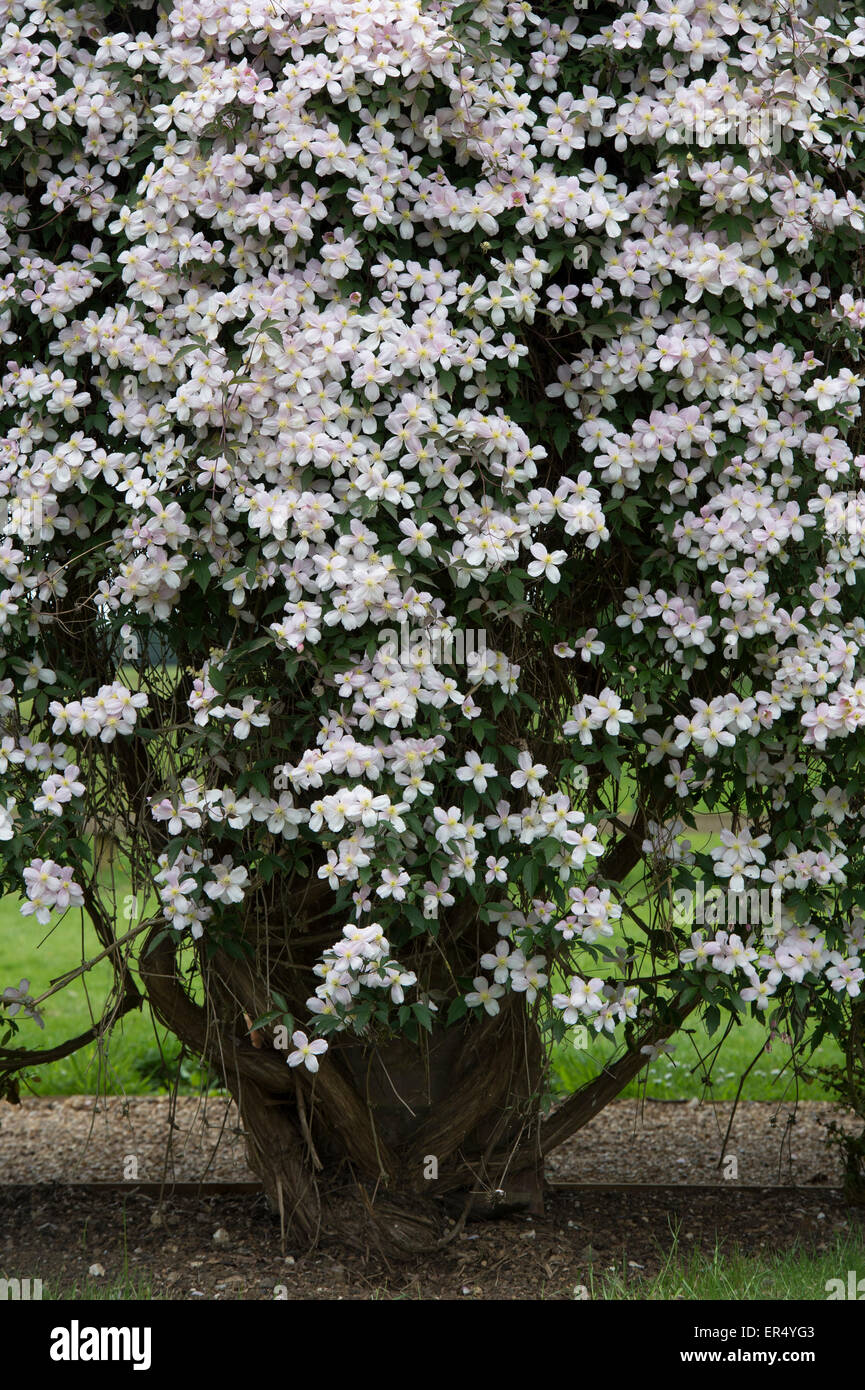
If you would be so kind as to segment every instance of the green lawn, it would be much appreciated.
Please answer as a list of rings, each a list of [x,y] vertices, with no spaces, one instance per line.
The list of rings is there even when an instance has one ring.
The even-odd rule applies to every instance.
[[[160,1048],[176,1059],[179,1045],[154,1025],[147,1011],[127,1014],[116,1027],[106,1046],[92,1045],[28,1075],[36,1094],[116,1093],[141,1094],[167,1088]],[[767,1041],[767,1030],[757,1021],[747,1018],[730,1033],[711,1069],[711,1086],[706,1088],[699,1056],[707,1057],[722,1036],[720,1031],[711,1041],[698,1020],[676,1038],[674,1056],[658,1058],[623,1094],[629,1096],[644,1094],[652,1098],[677,1099],[704,1096],[723,1101],[735,1097],[740,1078]],[[81,914],[70,913],[57,925],[45,927],[19,914],[17,898],[0,899],[0,989],[27,976],[32,994],[37,996],[49,987],[51,979],[80,964],[83,950],[89,958],[101,949],[87,918],[82,938]],[[99,1014],[111,980],[110,964],[105,961],[50,998],[45,1007],[45,1031],[24,1019],[17,1041],[21,1045],[40,1048],[53,1046],[87,1028]],[[796,1096],[812,1099],[832,1098],[819,1083],[804,1086],[791,1072],[789,1047],[776,1042],[771,1052],[762,1052],[741,1092],[744,1099],[776,1100]],[[554,1050],[552,1088],[554,1096],[566,1095],[598,1074],[616,1052],[615,1040],[589,1032],[589,1048],[580,1051],[567,1039]],[[183,1064],[180,1084],[182,1090],[196,1090],[201,1079],[193,1058]],[[826,1065],[841,1059],[835,1044],[824,1044],[815,1060]],[[129,886],[118,881],[117,902],[122,905]],[[700,849],[716,837],[694,835]],[[607,945],[621,944],[619,935]]]
[[[141,1094],[156,1089],[142,1069],[159,1064],[159,1042],[166,1043],[166,1033],[156,1028],[147,1011],[129,1013],[118,1022],[106,1046],[94,1044],[27,1074],[34,1094],[55,1095],[99,1092]],[[82,914],[70,912],[56,925],[41,926],[33,917],[21,918],[16,897],[8,896],[0,901],[0,988],[18,984],[22,977],[29,978],[31,994],[36,997],[50,987],[51,980],[99,953],[101,948],[88,917],[82,933]],[[12,1045],[48,1049],[87,1029],[99,1017],[112,980],[110,963],[105,960],[51,997],[44,1006],[44,1031],[25,1018]],[[177,1044],[167,1039],[168,1050],[177,1053]],[[125,892],[117,897],[122,905]]]
[[[579,1296],[596,1299],[654,1301],[672,1300],[719,1301],[822,1301],[836,1290],[829,1282],[840,1278],[846,1283],[849,1269],[859,1274],[865,1267],[865,1245],[861,1231],[839,1234],[820,1252],[795,1247],[767,1255],[746,1255],[731,1247],[722,1250],[718,1244],[710,1255],[682,1248],[676,1231],[659,1273],[648,1278],[629,1266],[625,1258],[620,1269],[590,1270]]]
[[[734,1028],[720,1050],[712,1068],[709,1086],[704,1083],[700,1056],[705,1058],[719,1042],[724,1027],[710,1040],[701,1022],[674,1036],[675,1053],[653,1060],[641,1077],[622,1092],[623,1098],[644,1095],[653,1099],[679,1099],[697,1097],[714,1100],[732,1100],[737,1094],[740,1078],[764,1045],[769,1034],[759,1022],[747,1018],[742,1026]],[[790,1047],[775,1041],[770,1053],[763,1051],[744,1084],[741,1095],[744,1100],[834,1099],[820,1082],[806,1084],[792,1074]],[[553,1092],[557,1097],[569,1094],[598,1075],[617,1050],[615,1040],[596,1036],[590,1029],[588,1050],[579,1050],[568,1040],[553,1049]],[[824,1042],[815,1056],[815,1062],[825,1066],[841,1059],[841,1052],[834,1043]]]
[[[791,1047],[775,1040],[769,1053],[763,1050],[769,1037],[768,1029],[758,1020],[744,1014],[714,1055],[728,1023],[723,1015],[720,1029],[710,1038],[701,1020],[696,1019],[671,1039],[676,1051],[653,1061],[638,1079],[622,1092],[623,1098],[641,1095],[655,1099],[679,1099],[697,1097],[716,1100],[730,1100],[736,1097],[741,1077],[754,1062],[740,1094],[744,1100],[834,1099],[820,1081],[805,1083],[794,1075]],[[568,1094],[597,1076],[618,1050],[614,1039],[596,1035],[590,1027],[588,1049],[577,1049],[573,1042],[573,1029],[568,1040],[553,1049],[553,1092],[557,1097]],[[695,852],[705,854],[721,842],[717,832],[685,830]],[[841,1050],[833,1043],[825,1041],[812,1058],[814,1065],[834,1065],[842,1060]],[[643,894],[639,884],[643,866],[637,866],[622,885],[626,896],[630,893],[634,902]],[[624,934],[620,930],[601,944],[614,949],[624,944]],[[587,962],[583,976],[603,974],[603,964],[592,969]],[[647,908],[641,905],[633,908],[637,917],[647,921]],[[708,1085],[705,1079],[708,1067],[700,1058],[711,1060]],[[565,989],[563,980],[556,987]]]

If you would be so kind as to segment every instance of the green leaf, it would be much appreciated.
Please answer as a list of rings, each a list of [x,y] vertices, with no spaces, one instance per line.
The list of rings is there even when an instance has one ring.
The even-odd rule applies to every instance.
[[[249,1033],[264,1027],[280,1018],[280,1012],[277,1010],[272,1010],[253,1021],[248,1030]]]
[[[571,427],[566,423],[562,422],[554,428],[552,436],[554,445],[559,455],[563,455],[572,437],[573,431]]]
[[[410,939],[419,935],[425,934],[428,930],[429,926],[429,922],[423,916],[419,909],[411,905],[404,905],[404,914],[411,926]]]
[[[463,996],[459,996],[451,1002],[448,1013],[446,1023],[448,1027],[466,1015],[468,1007]]]
[[[202,592],[207,589],[211,581],[210,565],[211,561],[203,556],[192,561],[190,567],[197,583]]]
[[[418,1021],[425,1030],[432,1033],[433,1027],[432,1013],[427,1005],[421,1002],[417,1002],[411,1006],[414,1014]]]
[[[505,583],[508,591],[512,598],[517,602],[521,602],[524,597],[524,584],[517,575],[513,573],[509,573],[506,577]]]
[[[601,750],[601,755],[603,763],[612,776],[621,779],[622,775],[622,769],[613,749],[608,745],[604,745]]]
[[[537,884],[538,876],[538,863],[534,860],[529,860],[526,865],[521,877],[524,886],[527,893],[531,898],[534,895]]]

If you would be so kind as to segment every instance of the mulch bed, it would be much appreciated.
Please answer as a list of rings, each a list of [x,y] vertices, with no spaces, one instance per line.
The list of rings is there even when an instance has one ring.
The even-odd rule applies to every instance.
[[[584,1183],[720,1183],[804,1185],[841,1183],[838,1154],[826,1144],[826,1126],[832,1119],[852,1126],[844,1111],[826,1102],[779,1103],[745,1102],[737,1108],[725,1153],[736,1159],[736,1179],[725,1178],[719,1162],[733,1105],[626,1100],[612,1103],[591,1123],[549,1157],[547,1171],[549,1178]],[[178,1096],[174,1108],[166,1097],[75,1097],[27,1098],[20,1106],[0,1105],[0,1183],[163,1181],[252,1181],[246,1161],[242,1134],[235,1108],[218,1097]]]
[[[840,1232],[856,1229],[865,1238],[862,1210],[845,1207],[840,1192],[824,1188],[841,1182],[837,1155],[826,1143],[826,1123],[844,1115],[829,1104],[774,1105],[746,1102],[735,1116],[726,1153],[736,1158],[737,1176],[725,1178],[718,1164],[731,1107],[657,1102],[617,1101],[551,1156],[547,1169],[551,1182],[544,1217],[513,1215],[469,1224],[455,1240],[433,1254],[395,1265],[330,1240],[312,1254],[281,1246],[279,1227],[262,1196],[135,1192],[129,1158],[140,1181],[250,1181],[236,1114],[219,1098],[180,1097],[173,1118],[166,1098],[31,1098],[19,1107],[0,1106],[0,1275],[39,1278],[54,1292],[125,1278],[148,1287],[152,1296],[175,1300],[368,1299],[374,1297],[440,1299],[574,1299],[589,1282],[613,1267],[629,1279],[649,1278],[660,1269],[677,1233],[679,1251],[713,1252],[717,1240],[750,1253],[777,1251],[798,1243],[820,1251]],[[554,1184],[668,1183],[656,1191],[569,1191]],[[90,1193],[74,1189],[75,1182],[120,1182],[127,1178],[131,1191]],[[776,1191],[750,1193],[754,1184],[775,1185]],[[170,1161],[166,1163],[166,1137],[173,1135]]]
[[[374,1297],[436,1299],[573,1299],[611,1267],[633,1280],[654,1275],[661,1267],[678,1229],[679,1251],[699,1250],[710,1256],[718,1238],[749,1253],[774,1251],[796,1243],[819,1252],[839,1233],[857,1227],[865,1240],[861,1212],[846,1210],[840,1196],[807,1189],[767,1196],[723,1191],[641,1194],[552,1192],[544,1218],[513,1216],[470,1224],[458,1239],[433,1255],[394,1265],[372,1255],[365,1257],[332,1240],[312,1254],[281,1252],[278,1223],[269,1215],[263,1197],[172,1197],[163,1201],[132,1192],[95,1197],[56,1187],[0,1188],[0,1272],[43,1280],[47,1290],[68,1290],[124,1277],[147,1285],[152,1297],[174,1300],[370,1299]],[[105,1275],[87,1277],[92,1265],[101,1265]]]

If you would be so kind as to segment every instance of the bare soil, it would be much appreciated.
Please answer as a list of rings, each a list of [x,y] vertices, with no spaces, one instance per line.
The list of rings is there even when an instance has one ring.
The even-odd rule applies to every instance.
[[[717,1167],[731,1107],[618,1101],[552,1156],[547,1167],[551,1182],[544,1217],[513,1215],[469,1224],[451,1243],[426,1256],[395,1265],[332,1240],[310,1254],[281,1244],[279,1227],[261,1195],[144,1194],[133,1181],[250,1181],[234,1110],[219,1099],[180,1098],[173,1116],[166,1098],[72,1098],[26,1100],[20,1107],[0,1106],[0,1276],[42,1279],[47,1292],[62,1293],[124,1280],[155,1298],[225,1300],[418,1298],[427,1299],[571,1299],[610,1268],[635,1281],[659,1271],[676,1237],[679,1253],[734,1245],[748,1253],[775,1251],[797,1244],[820,1251],[841,1231],[865,1232],[862,1210],[845,1207],[840,1191],[825,1188],[841,1182],[838,1159],[826,1142],[826,1122],[843,1115],[821,1102],[782,1107],[760,1103],[743,1103],[735,1117],[726,1153],[737,1160],[735,1178]],[[125,1180],[130,1191],[77,1191],[74,1183]],[[667,1184],[666,1189],[603,1190],[614,1183]],[[597,1191],[557,1187],[564,1182],[596,1184]],[[747,1190],[756,1183],[776,1189],[757,1193]],[[171,1136],[171,1161],[166,1165],[166,1139]]]
[[[513,1216],[471,1224],[452,1244],[427,1256],[395,1265],[331,1242],[309,1255],[281,1248],[278,1224],[268,1213],[263,1197],[170,1197],[162,1201],[134,1192],[95,1196],[60,1187],[11,1187],[0,1188],[0,1274],[43,1279],[45,1292],[62,1293],[128,1279],[142,1296],[173,1300],[226,1300],[418,1298],[423,1299],[574,1299],[606,1270],[616,1269],[632,1281],[659,1271],[678,1231],[678,1252],[700,1250],[710,1256],[717,1242],[752,1253],[776,1251],[795,1244],[818,1251],[826,1248],[836,1233],[858,1229],[865,1241],[862,1211],[846,1209],[839,1195],[808,1189],[766,1195],[715,1189],[700,1193],[552,1192],[543,1218]],[[88,1275],[95,1265],[105,1274]]]

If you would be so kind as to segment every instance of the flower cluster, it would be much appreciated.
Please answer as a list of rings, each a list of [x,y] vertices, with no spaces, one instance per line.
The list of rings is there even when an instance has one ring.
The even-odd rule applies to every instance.
[[[562,1010],[562,1019],[566,1024],[571,1025],[590,1020],[595,1030],[612,1032],[618,1024],[637,1017],[639,990],[636,986],[614,985],[596,977],[587,981],[577,976],[571,976],[567,981],[568,993],[554,993],[552,1001],[554,1008]]]
[[[797,897],[792,942],[821,943],[806,978],[830,1019],[858,983],[865,793],[857,753],[865,722],[865,621],[860,614],[865,457],[860,448],[864,302],[854,276],[865,237],[865,24],[852,0],[815,19],[808,0],[646,0],[577,7],[480,0],[470,15],[456,0],[140,0],[125,7],[0,0],[0,498],[9,510],[0,541],[0,822],[4,882],[41,921],[104,887],[80,847],[109,817],[179,935],[260,935],[277,903],[288,936],[326,918],[355,918],[318,960],[310,1030],[405,1024],[405,1010],[457,990],[456,1014],[546,1003],[556,1031],[582,1018],[607,1033],[695,973],[681,937],[652,933],[671,970],[599,975],[603,940],[635,929],[616,892],[641,859],[653,892],[700,869],[737,890],[765,882]],[[788,950],[727,936],[699,962],[742,961],[783,996]],[[681,838],[699,804],[729,813],[716,853]],[[311,1067],[321,1049],[297,1031],[290,1064]]]
[[[405,989],[417,983],[417,975],[402,968],[390,955],[391,947],[379,922],[362,926],[348,922],[343,928],[341,938],[323,954],[322,961],[313,968],[321,982],[306,1003],[312,1014],[321,1017],[342,1017],[359,994],[361,986],[386,991],[394,1004],[402,1005],[405,998]],[[436,1006],[427,1000],[427,1007],[434,1011]]]
[[[824,976],[833,991],[854,998],[858,997],[865,972],[861,967],[860,953],[865,946],[865,930],[861,921],[847,935],[844,952],[829,947],[824,934],[813,927],[791,928],[761,950],[756,936],[718,930],[712,938],[693,932],[690,946],[679,954],[680,961],[696,970],[711,970],[725,976],[743,976],[748,984],[739,990],[740,998],[764,1012],[784,979],[800,984],[807,981],[811,985]]]
[[[133,693],[122,684],[117,683],[101,686],[95,695],[64,703],[54,699],[48,709],[54,720],[52,727],[54,734],[68,733],[75,735],[83,733],[104,743],[112,742],[117,735],[131,736],[135,729],[139,710],[147,706],[148,698],[144,692]]]
[[[228,854],[217,862],[211,849],[200,852],[182,852],[170,862],[167,854],[159,855],[159,871],[154,876],[164,918],[175,931],[190,930],[194,939],[202,936],[205,925],[213,916],[213,903],[228,907],[243,903],[250,875],[244,865],[236,865]]]
[[[20,1010],[40,1027],[44,1029],[44,1021],[30,993],[30,981],[23,977],[17,986],[8,986],[3,990],[1,998],[9,1016],[14,1017]]]
[[[58,911],[63,912],[72,907],[81,907],[84,903],[84,895],[81,886],[73,880],[73,868],[63,867],[49,859],[36,858],[22,871],[27,901],[21,903],[21,913],[25,916],[35,916],[37,922],[45,925],[49,922],[52,912]]]

